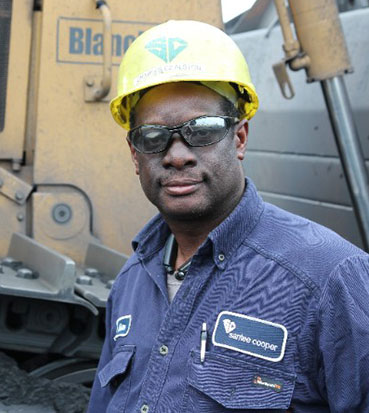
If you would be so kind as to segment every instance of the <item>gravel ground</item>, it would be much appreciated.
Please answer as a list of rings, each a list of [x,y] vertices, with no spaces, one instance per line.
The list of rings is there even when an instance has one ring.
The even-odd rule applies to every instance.
[[[7,406],[0,402],[0,413],[54,413],[56,412],[53,408],[40,405],[31,405],[33,406],[25,405],[17,405]]]
[[[0,413],[84,413],[87,407],[89,396],[89,391],[85,386],[75,384],[56,382],[47,379],[30,377],[27,372],[18,368],[17,364],[14,360],[3,353],[0,353]]]

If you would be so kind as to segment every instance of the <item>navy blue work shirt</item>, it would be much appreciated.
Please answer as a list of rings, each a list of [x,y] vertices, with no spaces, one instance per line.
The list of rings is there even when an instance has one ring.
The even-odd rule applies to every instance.
[[[163,248],[170,230],[160,216],[153,218],[133,241],[135,252],[127,262],[115,282],[107,306],[106,337],[89,405],[89,413],[115,412],[142,413],[211,413],[274,412],[339,413],[369,412],[369,262],[367,254],[326,228],[263,202],[251,181],[247,180],[246,192],[235,210],[212,232],[193,258],[188,274],[171,304],[168,300],[165,271],[162,264]],[[205,360],[200,359],[200,335],[203,322],[207,327]]]

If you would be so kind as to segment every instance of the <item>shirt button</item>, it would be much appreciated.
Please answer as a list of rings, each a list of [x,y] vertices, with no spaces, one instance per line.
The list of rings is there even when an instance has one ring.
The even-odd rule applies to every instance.
[[[149,411],[149,406],[147,404],[143,404],[141,407],[140,411],[142,412],[140,413],[148,413]]]
[[[225,255],[221,253],[221,254],[218,255],[218,257],[219,261],[223,262],[225,259]]]
[[[161,355],[166,356],[168,353],[168,347],[165,345],[161,345],[159,351]]]

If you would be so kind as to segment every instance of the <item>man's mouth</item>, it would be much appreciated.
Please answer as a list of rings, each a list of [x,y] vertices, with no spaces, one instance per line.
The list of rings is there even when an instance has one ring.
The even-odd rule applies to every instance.
[[[197,190],[202,181],[198,179],[181,178],[183,179],[170,179],[163,182],[162,185],[166,193],[172,196],[182,196],[191,194]]]

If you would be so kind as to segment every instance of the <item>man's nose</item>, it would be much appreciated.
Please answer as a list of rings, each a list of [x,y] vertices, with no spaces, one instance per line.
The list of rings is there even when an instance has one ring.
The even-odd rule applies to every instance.
[[[196,166],[196,157],[192,149],[184,140],[178,133],[174,133],[162,161],[164,167],[167,168],[173,167],[177,169],[182,169],[186,167]]]

